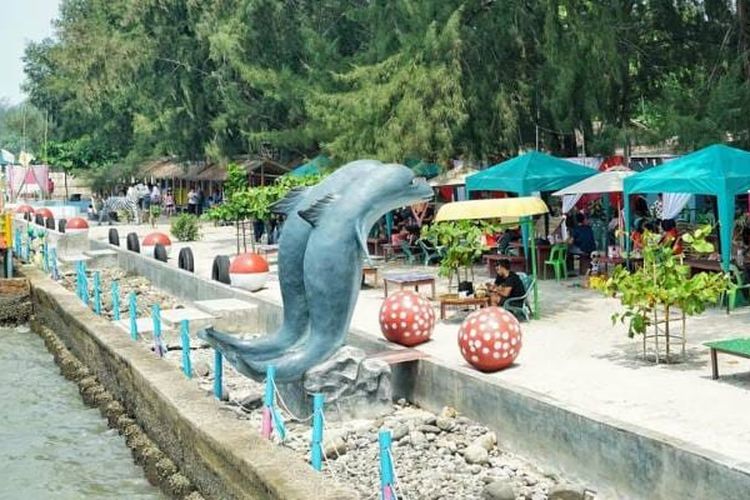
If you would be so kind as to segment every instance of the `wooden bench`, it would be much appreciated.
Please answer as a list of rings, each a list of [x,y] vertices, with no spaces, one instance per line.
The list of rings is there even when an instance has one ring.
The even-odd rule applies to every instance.
[[[717,355],[718,352],[746,358],[750,359],[750,338],[733,338],[735,339],[730,339],[703,343],[705,344],[702,344],[710,348],[710,352],[712,373],[712,379],[717,380],[719,377]]]

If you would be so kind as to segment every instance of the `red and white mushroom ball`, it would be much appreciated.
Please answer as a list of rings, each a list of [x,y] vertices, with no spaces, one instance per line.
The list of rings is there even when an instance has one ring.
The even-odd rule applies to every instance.
[[[380,309],[380,320],[381,332],[389,341],[406,346],[412,346],[420,344],[429,340],[433,332],[435,324],[435,313],[430,302],[415,292],[403,290],[386,297]]]
[[[236,256],[232,261],[229,268],[229,274],[231,285],[251,291],[257,291],[264,287],[267,280],[269,272],[269,268],[267,260],[263,256],[249,252]]]
[[[516,317],[504,309],[497,307],[489,307],[474,312],[466,318],[459,329],[458,338],[458,344],[462,355],[466,361],[477,369],[484,372],[492,372],[501,370],[511,365],[517,357],[522,346],[522,338],[520,325]]]
[[[172,242],[167,234],[160,232],[151,232],[143,240],[141,247],[142,247],[142,253],[149,256],[155,256],[154,252],[157,244],[163,245],[168,255],[171,253],[171,248]]]
[[[45,219],[52,218],[54,217],[53,213],[49,208],[43,207],[36,210],[35,215],[39,215]]]
[[[84,219],[80,217],[73,217],[67,220],[66,224],[65,233],[83,233],[88,232],[89,228],[88,222]]]

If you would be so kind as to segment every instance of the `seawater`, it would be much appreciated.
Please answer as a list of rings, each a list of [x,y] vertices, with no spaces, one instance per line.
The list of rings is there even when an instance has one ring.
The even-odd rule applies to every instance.
[[[165,499],[158,489],[150,485],[144,476],[142,469],[135,465],[122,437],[108,427],[98,411],[84,405],[78,393],[77,386],[62,377],[50,354],[46,350],[41,339],[24,326],[14,329],[0,328],[0,500],[89,499]]]

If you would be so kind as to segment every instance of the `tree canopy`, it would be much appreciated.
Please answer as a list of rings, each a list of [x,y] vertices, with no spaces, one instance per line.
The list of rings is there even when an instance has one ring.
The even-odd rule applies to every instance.
[[[631,144],[669,141],[684,150],[719,141],[750,148],[747,116],[750,112],[750,11],[747,0],[614,0],[606,3],[589,0],[439,0],[139,0],[63,0],[53,38],[29,44],[25,53],[26,89],[33,105],[51,118],[50,133],[58,151],[82,150],[78,157],[91,164],[132,164],[151,157],[169,155],[185,160],[225,161],[240,155],[269,156],[281,161],[327,152],[338,162],[365,156],[393,162],[412,156],[439,163],[455,157],[490,162],[536,145],[558,154],[606,153]]]

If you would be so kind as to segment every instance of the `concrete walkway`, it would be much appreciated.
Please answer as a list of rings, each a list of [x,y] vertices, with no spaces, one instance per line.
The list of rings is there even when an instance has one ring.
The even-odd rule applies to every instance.
[[[750,427],[746,424],[750,411],[750,361],[719,355],[721,380],[710,380],[708,349],[701,346],[703,341],[746,335],[750,311],[742,308],[728,317],[724,311],[712,310],[687,322],[688,341],[687,358],[683,363],[657,366],[640,358],[640,339],[627,339],[625,327],[611,324],[611,314],[620,310],[619,302],[592,291],[575,287],[575,279],[563,283],[541,282],[541,320],[523,324],[523,349],[514,367],[501,372],[482,376],[497,379],[546,396],[565,408],[593,417],[622,422],[713,453],[726,456],[737,463],[750,463]],[[204,239],[189,244],[195,256],[197,274],[209,278],[214,255],[235,253],[234,229],[204,226]],[[418,349],[456,367],[467,367],[458,349],[456,337],[461,316],[454,316],[437,324],[432,340]],[[383,297],[382,279],[377,287],[361,291],[352,326],[380,340],[378,316]],[[277,281],[274,276],[259,294],[275,302],[281,302]],[[108,227],[92,227],[91,238],[106,241]],[[477,267],[477,282],[488,279],[483,268]],[[183,244],[175,243],[171,263],[175,266],[177,253]],[[142,236],[152,229],[144,226],[133,229]],[[123,241],[130,228],[118,226]],[[439,281],[438,294],[446,290],[446,282]]]

